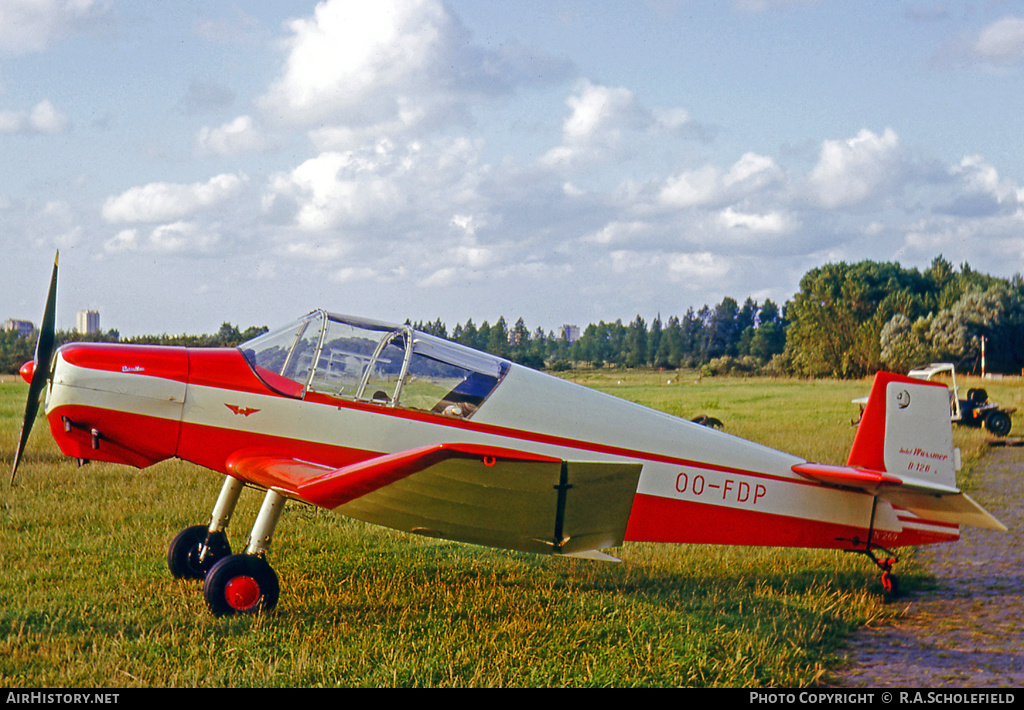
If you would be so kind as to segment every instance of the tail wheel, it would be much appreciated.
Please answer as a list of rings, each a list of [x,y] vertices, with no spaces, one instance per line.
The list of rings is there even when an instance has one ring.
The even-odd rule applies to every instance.
[[[894,597],[899,595],[898,577],[887,570],[882,573],[881,580],[883,589],[889,596]]]
[[[243,613],[253,614],[273,609],[279,597],[279,582],[276,574],[263,557],[252,555],[232,555],[217,562],[205,576],[203,593],[208,607],[215,616],[222,616]]]
[[[171,574],[177,579],[203,579],[211,567],[219,560],[231,554],[230,546],[224,533],[209,534],[207,526],[197,525],[182,529],[169,545],[167,562]]]

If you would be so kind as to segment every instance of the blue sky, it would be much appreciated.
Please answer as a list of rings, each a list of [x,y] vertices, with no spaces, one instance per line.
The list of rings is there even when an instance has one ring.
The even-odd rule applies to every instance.
[[[276,326],[317,307],[389,320],[491,321],[522,316],[530,328],[682,313],[729,297],[786,302],[808,269],[832,261],[882,260],[925,269],[935,256],[1007,278],[1024,270],[1024,80],[1024,3],[772,0],[619,2],[533,1],[122,2],[117,0],[0,0],[0,277],[0,317],[39,319],[53,252],[61,250],[58,327],[72,328],[77,309],[99,309],[104,327],[132,334],[216,331],[221,322]]]

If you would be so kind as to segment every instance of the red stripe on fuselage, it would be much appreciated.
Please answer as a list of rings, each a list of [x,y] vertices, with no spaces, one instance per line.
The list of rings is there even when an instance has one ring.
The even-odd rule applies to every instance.
[[[850,550],[863,549],[868,536],[867,528],[843,525],[777,514],[765,513],[642,494],[637,494],[625,535],[626,541],[677,542],[704,544],[824,548]],[[953,530],[946,533],[912,529],[896,532],[875,530],[870,534],[873,544],[892,547],[954,541],[960,537],[955,525]]]

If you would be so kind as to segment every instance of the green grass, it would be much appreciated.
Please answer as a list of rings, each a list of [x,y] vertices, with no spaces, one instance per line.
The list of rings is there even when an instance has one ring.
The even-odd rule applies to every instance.
[[[324,511],[288,504],[269,556],[282,581],[282,598],[273,614],[215,620],[206,612],[199,583],[170,579],[165,561],[167,543],[181,527],[207,520],[220,485],[219,477],[180,461],[165,462],[144,471],[96,463],[80,469],[60,455],[40,418],[14,487],[0,485],[0,687],[494,686],[809,686],[823,681],[848,635],[863,624],[895,618],[904,607],[883,602],[877,572],[864,558],[835,552],[680,545],[628,544],[618,551],[622,564],[555,559],[433,540],[375,528]],[[728,431],[811,458],[842,462],[852,439],[857,408],[849,399],[866,393],[868,383],[678,378],[670,385],[665,373],[600,372],[569,375],[594,387],[686,417],[708,414],[723,420]],[[28,386],[0,383],[0,445],[8,471]],[[261,498],[247,491],[234,517],[232,541],[241,548]],[[927,574],[910,559],[901,569],[904,587],[927,584]],[[988,387],[994,398],[1020,395],[1008,384]]]

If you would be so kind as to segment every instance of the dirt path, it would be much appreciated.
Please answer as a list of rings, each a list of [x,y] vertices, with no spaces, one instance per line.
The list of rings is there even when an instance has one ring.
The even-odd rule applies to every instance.
[[[961,542],[924,548],[919,553],[937,578],[937,589],[907,597],[908,617],[894,626],[860,631],[849,648],[850,665],[833,681],[840,687],[1024,687],[1024,499],[1024,447],[993,447],[981,466],[977,495],[971,496],[1009,528],[1008,532],[964,528]]]

